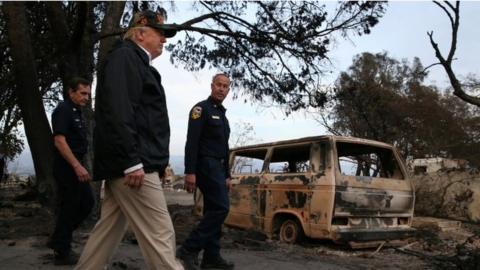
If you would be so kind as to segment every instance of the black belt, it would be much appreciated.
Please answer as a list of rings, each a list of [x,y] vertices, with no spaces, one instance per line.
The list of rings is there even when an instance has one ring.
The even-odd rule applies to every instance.
[[[151,173],[158,172],[160,176],[163,176],[165,169],[168,166],[166,165],[162,166],[149,166],[145,167],[144,165],[143,169],[145,173]]]
[[[159,171],[158,169],[147,168],[144,168],[144,173],[148,174],[156,172],[160,172]]]

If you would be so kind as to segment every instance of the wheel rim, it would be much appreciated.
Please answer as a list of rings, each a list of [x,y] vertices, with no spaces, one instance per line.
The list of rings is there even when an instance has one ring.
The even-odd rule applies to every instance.
[[[287,243],[295,243],[298,233],[298,229],[295,223],[289,220],[283,223],[281,229],[281,240]]]

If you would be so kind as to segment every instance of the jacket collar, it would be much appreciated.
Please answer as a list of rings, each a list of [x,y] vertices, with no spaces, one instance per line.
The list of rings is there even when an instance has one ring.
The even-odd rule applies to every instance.
[[[218,108],[224,112],[226,111],[226,108],[220,103],[215,102],[215,101],[210,95],[207,100],[214,108]]]
[[[146,65],[150,66],[150,58],[146,51],[141,47],[139,45],[132,41],[127,39],[124,44],[125,44],[125,46],[129,47],[135,50],[145,64]]]
[[[79,106],[74,103],[73,102],[69,97],[65,97],[67,98],[63,101],[67,104],[75,111],[78,110],[79,112],[81,108],[79,107],[81,106]]]
[[[150,67],[152,64],[152,58],[150,53],[142,46],[138,44],[136,45],[138,46],[147,54]]]

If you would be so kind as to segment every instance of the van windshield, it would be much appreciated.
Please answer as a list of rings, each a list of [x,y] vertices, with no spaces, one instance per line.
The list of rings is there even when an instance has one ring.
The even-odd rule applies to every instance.
[[[387,148],[378,147],[370,145],[358,144],[352,143],[336,142],[340,172],[344,175],[383,178],[400,179],[404,179],[404,177],[397,160],[392,150]]]

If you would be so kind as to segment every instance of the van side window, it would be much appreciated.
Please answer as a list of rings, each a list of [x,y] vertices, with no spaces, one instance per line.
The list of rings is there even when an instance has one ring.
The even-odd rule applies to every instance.
[[[391,149],[373,146],[350,143],[337,142],[337,147],[338,159],[340,167],[340,172],[344,175],[372,177],[387,178],[398,179],[404,179],[402,172],[393,152]]]
[[[257,149],[255,150],[248,150],[235,152],[231,171],[233,175],[234,174],[250,174],[261,173],[264,161],[268,149]]]
[[[269,173],[304,173],[310,171],[310,148],[311,144],[305,144],[303,145],[299,145],[280,147],[275,147],[273,150],[268,169]]]

